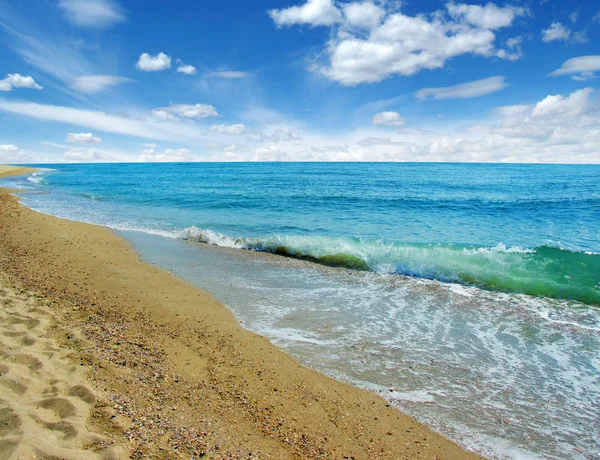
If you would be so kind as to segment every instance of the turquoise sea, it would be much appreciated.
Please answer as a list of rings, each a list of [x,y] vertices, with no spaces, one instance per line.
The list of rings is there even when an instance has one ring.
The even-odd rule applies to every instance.
[[[244,327],[264,335],[309,366],[347,382],[376,391],[403,410],[466,447],[494,458],[600,458],[600,165],[550,165],[311,163],[161,164],[39,165],[45,169],[31,176],[0,180],[0,185],[27,190],[20,194],[26,206],[55,216],[109,226],[130,241],[146,261],[157,264],[211,292],[233,310]]]

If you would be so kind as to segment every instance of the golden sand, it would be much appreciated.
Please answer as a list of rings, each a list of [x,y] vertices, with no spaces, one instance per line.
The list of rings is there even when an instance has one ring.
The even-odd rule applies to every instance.
[[[58,398],[67,399],[77,406],[77,413],[64,419],[72,424],[87,408],[69,398],[70,387],[81,385],[95,393],[87,428],[97,432],[105,446],[112,441],[123,446],[122,457],[190,458],[205,455],[211,458],[325,458],[460,459],[479,458],[395,409],[375,394],[343,384],[306,368],[263,337],[242,329],[228,310],[208,294],[152,265],[144,264],[126,242],[106,228],[63,220],[31,211],[19,205],[17,199],[4,190],[0,194],[0,268],[15,286],[37,297],[40,304],[50,307],[55,324],[53,336],[87,374],[90,383],[80,383],[80,377],[61,378],[65,383],[57,389]],[[24,307],[27,318],[40,318],[34,308]],[[13,353],[8,353],[0,362],[3,366]]]
[[[0,178],[15,176],[27,174],[37,171],[35,168],[31,168],[15,166],[7,165],[0,165]]]

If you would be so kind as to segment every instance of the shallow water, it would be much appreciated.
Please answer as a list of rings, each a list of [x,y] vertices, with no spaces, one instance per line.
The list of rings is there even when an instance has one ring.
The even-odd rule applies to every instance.
[[[593,458],[600,450],[600,421],[597,415],[600,404],[599,360],[600,342],[600,312],[576,303],[484,291],[477,288],[397,276],[322,267],[314,264],[159,237],[138,232],[118,232],[130,241],[147,262],[154,263],[211,292],[233,310],[243,326],[265,336],[309,366],[339,379],[377,392],[424,423],[469,448],[493,458]]]

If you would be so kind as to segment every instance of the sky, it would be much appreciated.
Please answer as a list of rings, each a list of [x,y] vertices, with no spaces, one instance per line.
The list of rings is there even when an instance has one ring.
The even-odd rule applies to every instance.
[[[0,163],[231,161],[368,161],[600,163],[600,5],[597,1],[519,0],[504,3],[375,0],[369,1],[303,0],[232,0],[224,1],[169,0],[0,0]]]

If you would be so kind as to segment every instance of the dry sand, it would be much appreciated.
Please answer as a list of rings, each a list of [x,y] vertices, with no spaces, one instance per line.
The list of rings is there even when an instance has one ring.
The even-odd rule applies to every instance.
[[[6,165],[0,165],[0,178],[13,176],[20,175],[28,174],[36,171],[36,168],[29,168],[16,166]]]
[[[77,410],[66,419],[77,426],[78,437],[71,448],[79,447],[88,436],[80,420],[87,407],[75,396],[69,396],[70,388],[80,385],[96,393],[87,428],[102,434],[105,444],[111,439],[124,446],[124,457],[191,458],[205,455],[211,458],[394,458],[460,459],[479,458],[394,409],[374,394],[348,386],[305,368],[274,346],[265,338],[242,329],[229,311],[208,294],[155,267],[143,263],[127,243],[105,228],[63,220],[24,209],[7,191],[0,191],[0,269],[17,287],[33,294],[51,310],[54,323],[52,335],[65,350],[71,350],[76,364],[88,374],[89,384],[81,383],[77,374],[61,374],[56,398],[70,402]],[[42,320],[42,314],[28,307],[23,321]],[[9,391],[0,390],[4,400],[10,400],[14,411],[17,398],[9,395]],[[32,401],[45,401],[43,393],[31,394]],[[47,422],[61,422],[57,414]],[[58,441],[44,446],[60,448]],[[19,412],[20,421],[29,416]],[[27,379],[38,379],[33,372]],[[12,433],[6,439],[17,439]]]
[[[108,438],[90,432],[86,427],[90,410],[96,402],[96,395],[89,385],[83,370],[67,357],[72,352],[59,346],[46,336],[52,322],[53,311],[42,305],[33,297],[17,293],[6,286],[6,281],[0,277],[0,458],[115,458],[119,458],[119,453]]]

